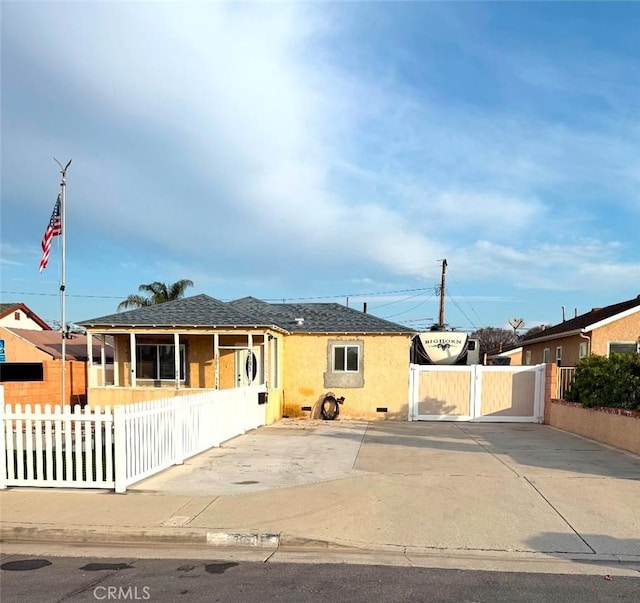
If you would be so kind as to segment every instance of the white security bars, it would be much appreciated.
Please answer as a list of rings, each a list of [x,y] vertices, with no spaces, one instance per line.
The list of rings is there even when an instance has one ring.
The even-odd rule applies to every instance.
[[[0,385],[0,450],[4,451],[6,461],[0,464],[0,488],[12,486],[91,488],[114,488],[116,492],[125,492],[128,486],[227,440],[266,423],[266,405],[259,403],[259,394],[266,391],[263,386],[217,390],[122,406],[99,408],[41,405],[4,405],[3,389]]]

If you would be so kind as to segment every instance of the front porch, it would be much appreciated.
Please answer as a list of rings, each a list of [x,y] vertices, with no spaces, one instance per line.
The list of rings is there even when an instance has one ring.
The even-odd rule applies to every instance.
[[[268,414],[274,421],[278,416],[281,394],[280,360],[282,356],[282,336],[273,330],[219,330],[190,328],[162,329],[148,327],[136,329],[102,329],[87,329],[87,345],[90,350],[95,336],[101,343],[101,361],[96,363],[89,361],[87,369],[87,402],[92,407],[112,406],[196,393],[206,390],[218,390],[242,387],[256,387],[271,397]],[[106,348],[110,344],[113,348],[114,365],[107,364]]]

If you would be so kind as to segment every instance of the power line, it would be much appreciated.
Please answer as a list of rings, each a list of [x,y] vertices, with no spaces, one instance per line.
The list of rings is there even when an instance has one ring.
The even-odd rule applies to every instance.
[[[421,292],[411,296],[406,297],[400,300],[397,300],[383,304],[375,305],[376,306],[371,305],[371,310],[377,310],[383,307],[384,307],[398,303],[402,303],[419,296],[423,294],[425,290],[421,290]]]
[[[353,293],[300,297],[287,297],[263,298],[263,301],[274,302],[278,302],[307,301],[311,300],[344,298],[348,297],[352,298],[357,297],[382,296],[394,295],[404,293],[429,291],[432,288],[412,288],[399,290],[370,292],[364,293]],[[0,291],[1,295],[35,296],[54,297],[59,297],[60,292],[52,293],[29,292],[11,291]],[[124,299],[128,295],[121,295],[119,296],[107,295],[73,294],[65,293],[66,297],[82,298],[87,299]],[[409,299],[416,296],[411,296],[406,299]]]
[[[428,301],[433,297],[433,294],[426,299],[417,304],[411,308],[407,310],[388,316],[384,317],[383,318],[387,319],[404,314],[405,314],[412,311],[421,306]]]
[[[481,324],[483,321],[474,308],[469,300],[467,300],[467,303]],[[454,281],[457,286],[459,284],[456,279],[450,279]]]
[[[451,297],[451,296],[447,294],[447,298],[449,298],[454,304],[462,314],[469,323],[477,330],[478,328],[473,322],[459,305],[456,300]]]

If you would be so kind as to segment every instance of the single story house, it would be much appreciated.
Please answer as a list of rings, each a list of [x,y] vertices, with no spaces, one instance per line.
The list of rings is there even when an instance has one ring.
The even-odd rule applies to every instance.
[[[223,302],[206,295],[198,295],[166,303],[143,307],[80,322],[87,329],[88,345],[97,337],[114,342],[114,371],[112,380],[104,379],[104,366],[93,364],[89,370],[88,403],[92,406],[121,404],[185,394],[204,389],[223,389],[252,385],[263,389],[267,403],[267,421],[271,422],[283,416],[318,416],[319,407],[328,393],[346,397],[340,416],[355,418],[395,418],[406,420],[408,415],[409,355],[413,331],[406,327],[336,303],[268,303],[252,297]]]
[[[498,349],[491,352],[487,353],[486,362],[487,365],[499,365],[506,366],[504,365],[518,366],[522,364],[522,354],[523,348],[518,343],[518,345],[502,347],[502,346]]]
[[[613,352],[632,353],[640,350],[640,295],[632,299],[600,308],[594,308],[588,312],[545,329],[521,340],[523,363],[527,365],[533,365],[541,363],[554,363],[560,366],[570,367],[576,366],[580,359],[592,354],[607,356]]]

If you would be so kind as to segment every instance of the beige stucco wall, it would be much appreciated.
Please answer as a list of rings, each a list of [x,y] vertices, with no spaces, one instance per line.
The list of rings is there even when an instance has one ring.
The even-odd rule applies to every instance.
[[[543,350],[548,347],[550,351],[549,363],[555,363],[556,359],[556,348],[562,346],[562,366],[576,366],[579,359],[579,347],[581,342],[587,342],[587,340],[577,335],[569,337],[564,337],[551,340],[523,346],[523,359],[526,359],[526,350],[532,350],[530,365],[534,365],[543,363]]]
[[[608,445],[640,455],[640,416],[622,416],[598,410],[560,403],[553,400],[549,405],[548,412],[548,424],[563,430],[589,438]]]
[[[31,343],[25,340],[4,328],[0,326],[0,339],[5,339],[5,354],[6,362],[44,362],[52,360],[51,356],[39,349]]]
[[[606,356],[608,352],[608,342],[637,342],[640,337],[640,311],[631,315],[602,327],[592,333],[592,353],[599,355]]]
[[[345,418],[390,419],[408,420],[409,355],[411,338],[407,335],[359,335],[347,336],[304,334],[295,334],[284,337],[282,373],[284,394],[283,403],[284,414],[288,416],[318,416],[319,406],[328,391],[346,398],[340,416]],[[328,369],[328,341],[362,342],[363,385],[359,387],[326,387],[324,376]],[[302,406],[311,406],[315,410],[311,413],[302,410]],[[376,407],[387,407],[388,413],[376,412]]]

